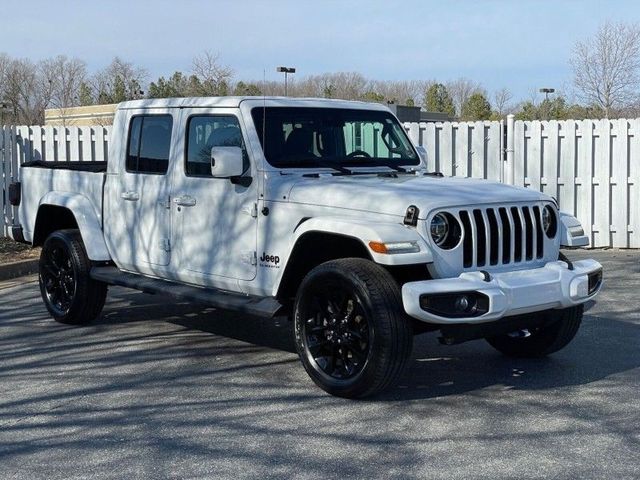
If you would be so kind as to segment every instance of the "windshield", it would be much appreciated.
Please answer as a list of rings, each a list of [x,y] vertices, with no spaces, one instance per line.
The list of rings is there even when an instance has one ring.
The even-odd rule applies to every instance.
[[[257,107],[252,109],[252,116],[266,159],[272,166],[281,168],[344,167],[388,166],[393,167],[420,165],[420,161],[404,130],[394,117],[388,112],[371,110],[355,110],[332,108],[270,107]]]

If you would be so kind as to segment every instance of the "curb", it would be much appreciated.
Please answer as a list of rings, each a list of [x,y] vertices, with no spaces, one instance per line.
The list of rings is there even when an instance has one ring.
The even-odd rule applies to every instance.
[[[0,265],[0,281],[10,279],[35,273],[38,271],[38,259],[31,259],[29,260],[25,260],[7,263]]]

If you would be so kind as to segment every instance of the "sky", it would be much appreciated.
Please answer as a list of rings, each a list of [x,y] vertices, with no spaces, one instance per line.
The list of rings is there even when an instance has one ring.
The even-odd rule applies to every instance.
[[[206,50],[218,53],[221,63],[233,68],[235,80],[276,80],[282,77],[274,69],[280,65],[296,67],[298,77],[336,71],[358,71],[368,78],[382,80],[436,80],[445,82],[462,76],[478,81],[490,92],[506,86],[517,100],[528,100],[540,87],[551,87],[569,92],[573,83],[569,61],[574,43],[592,36],[603,21],[640,22],[640,1],[547,0],[500,0],[380,1],[228,0],[78,1],[0,0],[0,51],[15,57],[26,57],[35,61],[60,54],[85,60],[90,72],[103,68],[115,55],[147,69],[150,81],[178,70],[190,72],[192,58]]]

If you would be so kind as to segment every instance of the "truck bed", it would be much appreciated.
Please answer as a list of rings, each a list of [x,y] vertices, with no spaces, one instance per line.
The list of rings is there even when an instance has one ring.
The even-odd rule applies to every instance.
[[[24,239],[28,242],[32,242],[38,208],[41,203],[50,203],[51,196],[83,198],[90,204],[97,218],[102,222],[103,185],[106,173],[106,162],[45,162],[37,161],[23,164],[20,169],[19,179],[21,186],[21,204],[19,208],[19,223],[23,229]]]

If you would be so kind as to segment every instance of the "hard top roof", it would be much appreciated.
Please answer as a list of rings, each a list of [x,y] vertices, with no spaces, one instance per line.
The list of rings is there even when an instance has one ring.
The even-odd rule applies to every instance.
[[[139,109],[162,108],[209,108],[218,107],[237,108],[244,102],[251,106],[290,107],[346,108],[350,109],[389,110],[386,106],[375,103],[319,98],[300,98],[265,96],[224,96],[222,97],[191,97],[135,100],[123,102],[118,105],[118,109]]]

